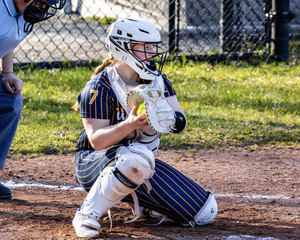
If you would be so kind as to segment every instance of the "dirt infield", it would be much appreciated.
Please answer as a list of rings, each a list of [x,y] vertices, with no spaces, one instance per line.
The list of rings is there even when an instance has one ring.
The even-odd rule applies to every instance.
[[[185,227],[169,222],[165,222],[158,226],[151,227],[141,224],[147,220],[141,219],[127,225],[122,222],[134,218],[126,203],[121,203],[112,208],[113,228],[109,232],[110,222],[106,213],[100,220],[102,227],[100,239],[222,239],[300,239],[300,190],[300,150],[290,149],[276,149],[248,151],[231,148],[219,150],[200,150],[193,152],[186,150],[160,150],[156,156],[184,173],[198,183],[205,189],[210,190],[215,194],[219,208],[219,213],[213,222],[205,226]],[[0,239],[78,239],[71,224],[72,220],[77,209],[84,200],[86,193],[79,188],[75,181],[74,170],[74,155],[50,155],[36,158],[12,158],[7,160],[5,169],[1,172],[0,181],[11,187],[13,194],[13,200],[0,200]]]

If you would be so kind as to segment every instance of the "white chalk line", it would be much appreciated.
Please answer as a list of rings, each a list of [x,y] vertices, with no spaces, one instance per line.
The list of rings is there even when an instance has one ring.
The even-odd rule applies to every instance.
[[[7,181],[9,182],[3,183],[6,187],[13,188],[26,188],[24,187],[31,188],[40,188],[56,190],[72,190],[79,191],[83,191],[85,190],[81,187],[70,186],[64,185],[59,186],[55,185],[50,185],[38,183],[25,183],[27,182],[20,183],[16,183],[12,180]]]
[[[40,188],[56,190],[70,190],[79,191],[83,191],[85,190],[81,187],[77,187],[68,185],[60,185],[62,186],[54,185],[50,185],[39,183],[28,183],[24,182],[20,183],[17,183],[12,180],[7,181],[9,182],[3,183],[3,184],[8,187],[13,188],[26,188],[24,187],[33,188]],[[215,194],[213,195],[217,198],[239,198],[254,199],[261,200],[259,199],[266,200],[296,200],[296,201],[300,200],[300,197],[295,198],[295,197],[286,196],[280,195],[255,195],[235,194]]]
[[[249,240],[253,239],[258,240],[279,240],[278,238],[270,237],[258,237],[247,235],[238,235],[240,236],[230,235],[232,236],[224,237],[226,238],[222,237],[222,240],[224,239],[225,240],[238,240],[242,239]]]
[[[254,195],[236,194],[215,194],[213,195],[217,198],[239,198],[254,199],[258,199],[273,200],[298,200],[299,202],[300,198],[298,197],[292,197],[280,195]]]

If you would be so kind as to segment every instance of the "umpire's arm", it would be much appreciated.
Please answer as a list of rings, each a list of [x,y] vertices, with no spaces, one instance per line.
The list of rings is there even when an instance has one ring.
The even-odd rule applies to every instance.
[[[1,60],[1,67],[2,71],[1,74],[2,78],[2,82],[5,88],[12,94],[16,94],[21,93],[22,89],[23,81],[14,75],[13,70],[13,50],[12,50],[6,54]]]

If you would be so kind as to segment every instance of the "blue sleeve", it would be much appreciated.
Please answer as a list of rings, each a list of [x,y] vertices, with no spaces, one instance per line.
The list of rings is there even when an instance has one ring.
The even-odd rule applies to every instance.
[[[79,104],[80,114],[82,118],[87,118],[106,119],[110,119],[111,114],[110,101],[110,89],[106,86],[105,76],[100,76],[97,78],[95,78],[88,82],[82,91],[80,95],[78,100]]]
[[[163,80],[164,78],[165,92],[165,97],[169,97],[175,95],[176,95],[176,93],[171,83],[165,74],[162,74]]]

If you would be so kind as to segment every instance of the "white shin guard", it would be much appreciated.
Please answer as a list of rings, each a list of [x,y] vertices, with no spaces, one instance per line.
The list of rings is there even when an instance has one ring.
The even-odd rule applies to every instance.
[[[152,151],[143,145],[138,143],[134,143],[126,147],[122,146],[118,150],[116,157],[117,162],[115,167],[105,169],[100,175],[92,187],[81,207],[80,212],[87,217],[83,224],[85,226],[98,229],[100,229],[92,225],[95,220],[97,220],[107,211],[126,196],[134,191],[139,186],[153,176],[154,173],[155,159]]]

